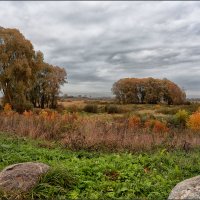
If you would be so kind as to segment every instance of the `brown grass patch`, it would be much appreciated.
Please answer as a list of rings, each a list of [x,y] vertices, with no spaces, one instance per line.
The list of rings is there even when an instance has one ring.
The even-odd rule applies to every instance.
[[[135,120],[130,123],[129,118],[123,117],[111,117],[111,116],[103,118],[102,116],[80,116],[75,113],[62,115],[58,113],[47,111],[49,112],[44,111],[40,114],[22,115],[14,112],[6,113],[2,112],[0,115],[0,131],[5,131],[14,133],[20,136],[27,136],[33,138],[41,138],[48,141],[58,141],[63,147],[75,150],[85,149],[88,150],[124,151],[146,151],[161,147],[170,149],[181,148],[190,149],[199,146],[200,142],[200,134],[194,133],[190,130],[186,129],[172,129],[164,131],[160,127],[159,123],[159,129],[155,132],[140,125],[138,121]],[[51,145],[47,144],[43,146],[51,149]]]

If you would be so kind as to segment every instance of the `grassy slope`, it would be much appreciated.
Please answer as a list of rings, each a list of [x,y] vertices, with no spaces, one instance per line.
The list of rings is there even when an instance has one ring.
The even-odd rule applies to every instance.
[[[129,199],[133,198],[150,199],[166,199],[170,191],[178,182],[190,177],[200,174],[200,152],[197,150],[187,154],[181,151],[169,152],[162,150],[152,153],[136,154],[132,155],[127,153],[119,154],[110,153],[86,152],[82,151],[74,152],[59,149],[59,147],[49,149],[42,147],[42,142],[18,138],[1,133],[0,136],[0,170],[6,166],[14,163],[30,161],[37,161],[46,163],[53,167],[50,173],[41,180],[39,185],[30,193],[26,199],[36,198],[43,199],[75,199],[79,198],[92,199]]]

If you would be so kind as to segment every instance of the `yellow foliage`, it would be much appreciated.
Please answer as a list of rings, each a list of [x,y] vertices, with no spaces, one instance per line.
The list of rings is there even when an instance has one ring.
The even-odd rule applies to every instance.
[[[43,110],[39,113],[39,117],[40,116],[44,118],[47,118],[48,116],[48,112],[44,110]]]
[[[8,112],[12,111],[12,106],[8,103],[6,103],[4,107],[4,112]]]
[[[198,112],[193,113],[189,118],[187,122],[188,127],[192,129],[193,130],[200,130],[200,111],[196,111]]]

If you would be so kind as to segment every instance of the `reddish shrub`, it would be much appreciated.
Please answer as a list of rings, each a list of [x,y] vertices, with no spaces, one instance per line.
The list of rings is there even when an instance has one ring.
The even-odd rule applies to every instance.
[[[129,128],[139,128],[141,124],[141,122],[140,118],[136,116],[133,116],[129,118],[128,123]]]

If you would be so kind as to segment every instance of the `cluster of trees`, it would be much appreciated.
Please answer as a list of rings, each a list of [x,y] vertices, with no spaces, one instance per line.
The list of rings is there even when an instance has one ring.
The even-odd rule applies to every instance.
[[[159,103],[176,104],[183,104],[186,100],[186,96],[185,92],[176,85],[176,84],[169,80],[165,79],[161,80],[162,79],[146,78],[141,79],[137,78],[123,78],[125,79],[121,79],[113,84],[112,91],[118,101],[118,102],[126,104],[127,103],[144,103],[155,104]]]
[[[28,110],[32,107],[36,107],[45,108],[45,107],[54,108],[57,106],[57,102],[58,96],[60,92],[60,86],[66,83],[66,71],[62,68],[48,64],[49,63],[44,62],[44,58],[42,52],[34,50],[33,46],[30,41],[25,38],[17,29],[7,29],[0,27],[0,89],[3,94],[3,103],[9,103],[12,107],[18,111]]]

